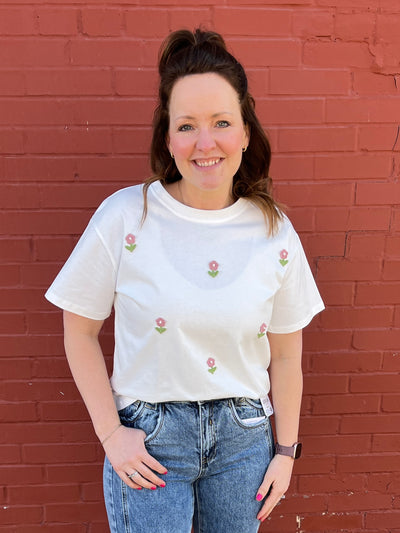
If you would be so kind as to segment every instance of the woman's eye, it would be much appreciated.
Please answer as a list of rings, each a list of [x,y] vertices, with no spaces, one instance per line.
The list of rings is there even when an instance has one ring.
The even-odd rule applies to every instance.
[[[228,121],[224,120],[221,120],[217,122],[217,127],[221,128],[225,128],[230,126],[230,123]]]
[[[182,132],[189,131],[192,129],[192,126],[188,124],[184,124],[178,127],[178,131]]]

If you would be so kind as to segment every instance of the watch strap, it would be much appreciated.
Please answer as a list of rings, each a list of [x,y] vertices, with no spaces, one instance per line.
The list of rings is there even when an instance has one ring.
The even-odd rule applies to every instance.
[[[293,459],[297,459],[301,456],[301,452],[302,446],[300,442],[296,442],[291,446],[285,446],[281,445],[278,443],[276,443],[275,448],[275,453],[281,455],[292,457]]]

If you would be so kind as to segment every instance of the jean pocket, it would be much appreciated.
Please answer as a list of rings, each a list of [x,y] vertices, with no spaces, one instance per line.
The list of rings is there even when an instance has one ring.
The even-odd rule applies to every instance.
[[[265,415],[262,405],[260,400],[255,400],[248,398],[236,398],[228,400],[233,420],[240,427],[246,429],[252,429],[262,427],[264,427],[268,419]]]
[[[146,444],[153,440],[158,434],[163,424],[164,416],[164,408],[163,404],[151,404],[147,402],[137,401],[131,404],[120,411],[119,414],[121,422],[124,426],[143,430],[146,435],[145,440]]]

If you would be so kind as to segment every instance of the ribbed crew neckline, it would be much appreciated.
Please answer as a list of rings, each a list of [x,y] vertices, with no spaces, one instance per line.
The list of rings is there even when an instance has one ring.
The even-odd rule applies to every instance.
[[[155,181],[150,185],[149,190],[155,199],[162,203],[166,207],[175,214],[180,217],[188,220],[207,223],[218,223],[227,221],[237,216],[244,211],[248,204],[244,198],[240,198],[233,204],[225,208],[213,210],[199,209],[188,206],[176,200],[173,196],[169,194],[160,181]]]

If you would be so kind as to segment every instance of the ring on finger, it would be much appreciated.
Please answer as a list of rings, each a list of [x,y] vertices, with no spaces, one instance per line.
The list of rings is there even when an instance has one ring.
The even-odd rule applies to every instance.
[[[130,474],[127,474],[127,477],[132,480],[138,473],[138,471],[134,471]]]

